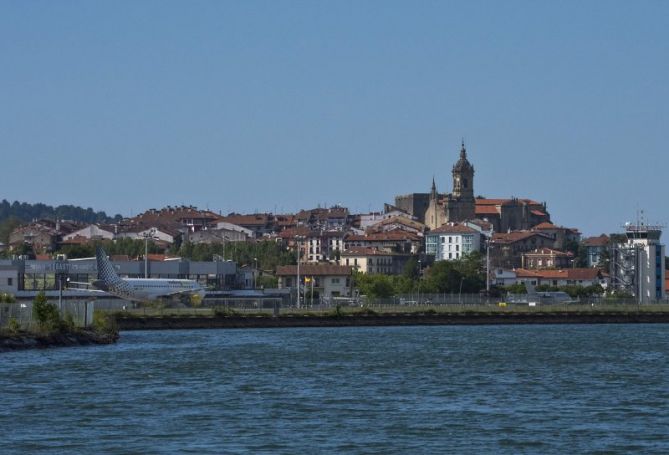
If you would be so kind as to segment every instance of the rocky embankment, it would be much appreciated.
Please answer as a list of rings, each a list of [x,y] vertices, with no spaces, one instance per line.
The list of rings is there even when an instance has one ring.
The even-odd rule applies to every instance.
[[[78,346],[115,343],[119,337],[118,332],[112,333],[101,333],[91,330],[78,330],[69,332],[61,332],[49,334],[39,334],[27,332],[20,332],[16,334],[0,334],[0,352],[3,352],[28,349],[35,349],[55,347]]]

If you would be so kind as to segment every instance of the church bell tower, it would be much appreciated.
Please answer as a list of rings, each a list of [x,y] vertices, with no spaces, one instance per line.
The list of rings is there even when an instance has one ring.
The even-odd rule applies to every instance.
[[[453,179],[453,190],[452,194],[454,198],[466,201],[473,201],[474,197],[473,183],[474,177],[474,168],[468,160],[465,146],[463,140],[459,159],[453,167],[452,171]]]

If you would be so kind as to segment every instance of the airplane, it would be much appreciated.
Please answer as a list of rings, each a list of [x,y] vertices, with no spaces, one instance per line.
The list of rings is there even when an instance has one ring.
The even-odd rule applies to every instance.
[[[123,299],[139,302],[149,302],[167,298],[180,297],[188,298],[191,303],[199,303],[204,298],[206,291],[200,284],[193,280],[179,279],[120,278],[103,249],[99,245],[96,249],[96,257],[98,273],[98,279],[92,283],[93,287],[99,291],[107,292]]]

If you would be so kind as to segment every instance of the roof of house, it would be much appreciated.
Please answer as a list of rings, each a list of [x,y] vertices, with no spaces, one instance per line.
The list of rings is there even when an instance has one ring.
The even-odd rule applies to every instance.
[[[506,233],[494,233],[492,239],[492,243],[505,244],[509,244],[525,240],[534,236],[542,237],[548,240],[552,240],[551,238],[542,233],[531,231],[513,231]]]
[[[446,223],[439,227],[431,230],[429,234],[467,234],[480,233],[475,229],[470,227],[463,224],[455,223]]]
[[[610,240],[608,236],[604,234],[601,235],[597,237],[593,237],[587,238],[583,241],[583,245],[587,247],[605,246],[608,245],[608,244]]]
[[[220,218],[220,221],[223,221],[241,226],[264,226],[269,224],[271,218],[269,214],[234,214],[234,213]]]
[[[401,255],[400,253],[392,252],[385,250],[379,250],[378,248],[370,247],[350,247],[350,248],[342,252],[340,256],[396,256]]]
[[[515,270],[517,278],[536,278],[562,280],[578,280],[591,281],[606,275],[600,269],[594,268],[566,268],[564,269],[549,269],[539,270],[517,269]]]
[[[288,240],[293,239],[297,236],[306,237],[310,235],[311,229],[305,226],[300,226],[296,227],[288,228],[278,233],[278,237],[284,240]]]
[[[300,275],[305,276],[350,276],[352,272],[352,267],[329,264],[300,264]],[[285,266],[278,266],[276,272],[276,276],[295,276],[297,273],[297,265],[287,265]]]
[[[371,242],[394,241],[420,241],[421,237],[413,233],[398,229],[382,232],[368,233],[364,235],[349,235],[346,237],[346,241],[366,241]]]
[[[565,252],[549,248],[540,248],[527,252],[523,253],[523,255],[528,256],[546,256],[567,257],[573,257],[573,252]]]

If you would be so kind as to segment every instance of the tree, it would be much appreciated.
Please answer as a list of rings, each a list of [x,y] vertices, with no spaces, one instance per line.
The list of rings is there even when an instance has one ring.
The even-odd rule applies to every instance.
[[[57,307],[53,304],[48,303],[47,298],[44,292],[40,292],[33,301],[33,307],[32,309],[34,318],[37,322],[40,330],[51,331],[60,328],[61,319]]]

